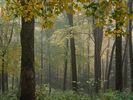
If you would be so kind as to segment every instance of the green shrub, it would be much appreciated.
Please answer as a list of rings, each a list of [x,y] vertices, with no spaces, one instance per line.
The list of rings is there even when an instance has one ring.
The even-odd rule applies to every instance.
[[[123,92],[109,91],[106,93],[101,93],[97,95],[95,94],[92,95],[86,94],[82,92],[77,93],[77,94],[72,91],[68,91],[62,92],[64,91],[56,90],[52,89],[51,93],[49,95],[49,90],[48,85],[40,85],[42,86],[37,86],[36,91],[36,100],[133,100],[133,93],[127,92]],[[19,94],[18,90],[12,90],[10,91],[6,92],[8,93],[0,94],[0,100],[18,100]]]

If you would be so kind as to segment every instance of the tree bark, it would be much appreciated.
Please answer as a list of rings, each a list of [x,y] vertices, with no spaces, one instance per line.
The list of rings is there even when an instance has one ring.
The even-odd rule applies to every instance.
[[[90,79],[90,35],[88,38],[88,43],[86,44],[88,44],[87,48],[88,60],[87,64],[88,70],[88,82]]]
[[[0,72],[0,93],[2,89],[2,74]]]
[[[74,34],[73,34],[71,30],[70,34],[73,36],[70,38],[70,43],[71,55],[71,59],[72,73],[72,87],[73,91],[77,92],[77,87],[78,89],[77,82],[77,72],[76,61],[76,57],[75,44]],[[72,14],[68,14],[69,24],[71,26],[73,26],[73,15]]]
[[[1,74],[2,78],[2,93],[6,92],[5,91],[5,55],[3,53],[2,58],[2,76]]]
[[[115,43],[117,42],[114,42],[111,52],[110,63],[109,61],[109,66],[107,70],[107,78],[106,79],[107,83],[107,87],[105,88],[109,89],[109,82],[111,70],[112,66],[113,56],[115,49],[116,44]]]
[[[48,50],[48,61],[49,59],[48,64],[48,69],[49,67],[48,71],[49,79],[48,77],[49,87],[49,95],[51,92],[51,86],[52,84],[51,80],[52,82],[51,77],[52,79],[51,74],[51,65],[50,58],[51,60],[50,47],[50,41],[48,39],[48,48],[47,46]]]
[[[95,46],[95,52],[94,63],[95,77],[95,92],[98,93],[101,87],[101,51],[102,43],[103,31],[102,27],[95,27],[94,32]]]
[[[63,87],[63,91],[67,90],[66,89],[67,78],[67,74],[68,64],[68,40],[66,40],[66,48],[65,55],[65,59],[64,63],[65,61],[64,66],[65,64],[64,69],[64,76]]]
[[[12,75],[12,91],[14,88],[14,75]]]
[[[128,64],[129,66],[128,62],[129,56],[128,58],[129,54],[129,51],[128,53],[129,49],[129,36],[128,34],[126,38],[125,36],[125,45],[123,55],[122,61],[123,73],[123,88],[127,89],[125,88],[127,88],[127,83],[128,79],[127,81],[128,77],[126,76],[128,76],[127,74],[128,68]]]
[[[105,75],[108,75],[107,74],[109,66],[109,57],[110,49],[109,51],[110,43],[110,38],[108,38],[107,50],[106,57],[106,71]],[[106,76],[105,76],[105,77],[106,77]]]
[[[127,73],[128,69],[128,54],[127,53],[129,52],[127,52],[125,58],[123,69],[123,87],[126,89],[128,86],[128,71]]]
[[[24,18],[22,18],[22,22],[21,37],[21,45],[22,49],[21,60],[21,81],[20,79],[21,83],[20,82],[21,89],[21,93],[20,100],[35,100],[35,76],[34,61],[34,18],[30,21],[29,22],[25,22]]]
[[[43,82],[43,71],[44,65],[44,61],[43,57],[44,59],[43,48],[43,29],[41,32],[41,38],[40,36],[41,40],[41,71],[40,76],[41,80],[40,78],[40,83],[42,86]]]
[[[128,22],[128,26],[129,40],[129,52],[130,62],[131,76],[131,91],[133,91],[133,55],[132,44],[133,46],[132,41],[132,21],[130,18]],[[132,5],[133,1],[131,0],[128,1],[129,12],[131,15],[132,11],[132,7],[133,3]]]
[[[115,89],[119,91],[122,91],[123,87],[123,83],[122,74],[122,36],[118,37],[116,37],[116,55],[115,53],[116,60],[115,65],[116,63],[115,68]]]
[[[106,78],[108,73],[109,63],[109,55],[110,49],[109,51],[110,45],[110,38],[108,38],[107,50],[106,55],[106,65],[105,70],[104,83],[104,91],[106,91],[107,83],[106,85],[107,81],[106,79],[108,78]]]

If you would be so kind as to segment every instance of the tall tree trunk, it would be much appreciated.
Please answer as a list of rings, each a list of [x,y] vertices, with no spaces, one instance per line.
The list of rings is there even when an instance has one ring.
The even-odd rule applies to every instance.
[[[110,38],[108,38],[107,50],[106,57],[106,69],[105,78],[106,76],[108,71],[109,65],[109,57],[110,49],[109,51],[110,45]]]
[[[44,65],[43,52],[43,29],[41,32],[41,38],[40,36],[41,40],[41,71],[40,75],[41,74],[40,76],[41,80],[40,78],[40,83],[43,84],[43,71]]]
[[[116,45],[115,60],[115,89],[118,91],[122,91],[123,87],[123,76],[122,78],[123,74],[122,76],[123,72],[122,74],[123,70],[122,61],[122,36],[120,32],[120,36],[117,36],[116,34]],[[121,23],[119,21],[115,20],[116,22],[116,28],[114,29],[119,30],[121,27],[122,29]],[[116,10],[122,9],[121,8],[118,3],[122,3],[122,0],[117,0],[116,5],[115,4]]]
[[[64,76],[63,87],[63,91],[67,90],[66,89],[67,78],[67,74],[68,64],[68,40],[66,40],[66,48],[65,55],[65,59],[64,63],[65,61],[64,66],[65,64],[64,69]]]
[[[8,77],[7,68],[5,60],[5,54],[7,53],[3,53],[2,58],[2,78],[1,76],[2,80],[2,93],[5,93],[3,92],[8,91]]]
[[[90,79],[90,35],[88,38],[88,43],[86,44],[88,44],[87,48],[88,58],[87,67],[88,65],[88,82]]]
[[[98,93],[101,87],[101,50],[102,44],[103,32],[103,28],[101,27],[95,27],[94,32],[95,46],[95,54],[93,55],[95,55],[94,59],[94,63],[95,77],[95,92]]]
[[[57,81],[57,85],[55,85],[59,88],[61,88],[61,86],[64,86],[60,84],[60,80],[59,75],[60,77],[59,71],[60,73],[59,67],[57,65],[56,72],[56,78],[55,78]]]
[[[115,65],[116,63],[115,68],[115,89],[119,91],[122,91],[123,87],[122,73],[122,36],[118,37],[116,37],[116,53],[115,54],[116,60]]]
[[[77,92],[77,87],[78,89],[77,82],[77,72],[76,61],[76,57],[75,44],[74,34],[73,34],[71,30],[70,34],[73,36],[70,38],[70,43],[71,55],[71,59],[72,73],[72,87],[73,91]],[[73,15],[72,14],[68,14],[69,24],[71,26],[73,26]]]
[[[2,74],[0,72],[0,93],[2,89]]]
[[[1,72],[1,87],[2,87],[2,92],[8,91],[8,72],[7,72],[7,66],[8,66],[8,63],[5,61],[6,54],[7,54],[8,48],[10,44],[12,39],[12,36],[13,36],[13,29],[14,29],[14,20],[13,20],[13,24],[12,24],[11,33],[10,33],[9,39],[7,38],[8,40],[5,40],[5,38],[4,37],[8,37],[6,33],[5,36],[2,37],[2,44],[4,47],[2,51],[2,72]],[[6,41],[6,42],[5,42]]]
[[[6,70],[5,73],[5,90],[8,91],[8,76],[7,69],[4,70]]]
[[[110,60],[109,64],[109,68],[108,66],[106,77],[107,75],[106,79],[107,83],[107,87],[105,88],[109,89],[109,85],[110,81],[109,83],[111,71],[113,58],[114,53],[116,44],[116,42],[114,42],[111,52]]]
[[[6,92],[5,91],[5,55],[3,53],[2,58],[2,76],[1,74],[2,78],[2,93]]]
[[[125,36],[125,45],[124,49],[122,62],[123,72],[123,88],[125,88],[126,90],[127,86],[127,81],[128,77],[127,76],[128,67],[129,63],[128,65],[128,60],[129,56],[128,58],[129,52],[128,53],[129,49],[128,51],[129,47],[129,44],[128,46],[129,42],[129,34],[126,38]]]
[[[21,93],[20,100],[35,100],[35,75],[34,60],[34,18],[30,21],[29,22],[25,22],[24,18],[22,18],[22,22],[21,37],[22,55],[21,53],[21,85],[20,83],[21,89]]]
[[[87,56],[88,61],[87,59],[87,64],[88,72],[87,70],[88,74],[87,81],[90,81],[90,45],[91,47],[90,42],[90,31],[89,31],[87,43],[87,54],[88,58]],[[88,94],[90,93],[90,85],[87,90]]]
[[[48,65],[49,66],[49,95],[51,93],[51,65],[49,61],[49,65]],[[50,60],[49,60],[50,61]]]
[[[17,85],[15,85],[17,89],[18,87],[18,91],[20,89],[20,85],[19,82],[20,84],[19,79],[16,75],[15,79],[15,83]]]
[[[77,66],[77,79],[80,83],[82,76],[82,66],[81,68],[82,64],[81,66],[82,62],[81,64],[82,60],[81,62],[82,58],[82,53],[81,55],[82,49],[81,51],[82,47],[81,48],[80,46],[79,55],[79,60]],[[79,86],[80,89],[80,85],[82,84],[77,85]],[[81,44],[79,45],[81,46]]]
[[[131,91],[133,91],[133,53],[132,46],[133,48],[132,44],[133,46],[132,41],[132,21],[130,18],[128,22],[128,26],[129,40],[129,49],[130,61],[131,75]],[[131,14],[132,13],[132,9],[133,1],[132,0],[128,0],[129,13]]]
[[[101,67],[102,65],[101,70],[101,79],[102,83],[101,85],[101,89],[104,93],[105,89],[104,91],[104,86],[105,74],[105,64],[103,58],[101,61]]]
[[[104,92],[106,90],[107,84],[106,85],[107,81],[106,79],[107,75],[109,66],[109,55],[110,49],[109,51],[110,45],[110,38],[108,38],[107,50],[106,55],[106,65],[105,70],[104,83]]]
[[[127,52],[125,58],[123,69],[123,86],[125,89],[129,86],[127,85],[128,83],[128,71],[127,73],[128,69],[128,54],[127,53],[129,52]]]
[[[5,90],[8,91],[8,64],[9,63],[5,62]]]
[[[13,90],[15,85],[14,84],[14,75],[12,75],[12,90]]]
[[[49,79],[48,77],[49,87],[49,95],[51,92],[51,65],[50,58],[51,60],[50,47],[50,41],[48,39],[48,61],[49,59],[48,64],[48,69],[49,67],[48,71]]]

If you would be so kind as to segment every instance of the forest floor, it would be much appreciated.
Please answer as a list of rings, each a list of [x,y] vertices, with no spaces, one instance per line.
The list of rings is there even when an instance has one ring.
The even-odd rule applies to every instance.
[[[37,90],[36,93],[36,100],[133,100],[133,93],[129,92],[116,92],[112,91],[105,93],[101,93],[97,95],[93,94],[78,93],[78,94],[71,92],[73,91],[68,91],[64,92],[57,90],[55,90],[50,93],[50,96],[47,90],[41,91],[43,90]],[[15,91],[11,90],[13,91],[10,91],[4,94],[0,94],[0,100],[18,100],[19,94],[19,92]]]

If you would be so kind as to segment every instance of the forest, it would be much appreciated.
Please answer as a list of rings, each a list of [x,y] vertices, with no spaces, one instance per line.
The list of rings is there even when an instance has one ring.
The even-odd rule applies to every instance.
[[[0,0],[0,100],[133,100],[133,28],[133,0]]]

